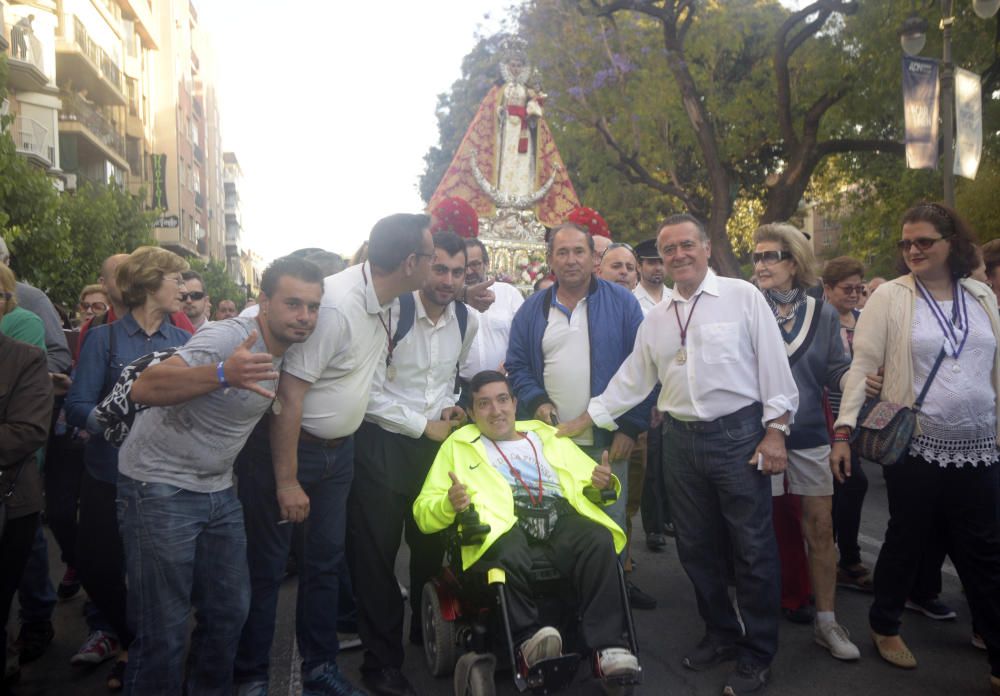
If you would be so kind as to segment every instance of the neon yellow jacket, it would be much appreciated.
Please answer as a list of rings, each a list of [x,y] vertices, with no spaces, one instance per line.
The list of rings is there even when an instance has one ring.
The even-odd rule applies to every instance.
[[[418,526],[424,533],[433,533],[449,527],[454,521],[456,514],[448,499],[448,491],[452,485],[448,472],[454,472],[459,481],[467,486],[467,492],[483,524],[490,524],[491,530],[481,545],[462,547],[463,568],[468,568],[501,536],[516,524],[511,486],[505,478],[490,464],[477,426],[470,424],[454,432],[442,445],[413,506],[413,515]],[[569,439],[556,437],[556,429],[540,421],[534,420],[515,423],[517,432],[532,431],[541,439],[544,458],[557,473],[564,497],[582,515],[611,530],[616,552],[620,553],[627,541],[624,532],[601,508],[588,500],[583,494],[583,488],[590,485],[595,462]],[[622,488],[617,478],[612,475],[612,482],[619,495]]]

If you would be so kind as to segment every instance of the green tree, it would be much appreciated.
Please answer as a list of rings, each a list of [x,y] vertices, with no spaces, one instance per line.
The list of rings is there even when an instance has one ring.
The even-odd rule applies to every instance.
[[[238,306],[242,306],[246,299],[245,293],[241,287],[234,282],[228,274],[224,265],[217,261],[205,261],[196,257],[190,261],[192,270],[196,271],[201,275],[205,291],[211,299],[214,312],[221,300],[228,299],[234,301]]]

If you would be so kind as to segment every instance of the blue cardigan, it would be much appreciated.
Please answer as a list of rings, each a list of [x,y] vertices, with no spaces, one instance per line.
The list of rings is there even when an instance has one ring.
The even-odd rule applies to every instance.
[[[641,308],[635,297],[621,286],[593,277],[588,292],[587,305],[591,364],[589,369],[591,398],[601,394],[625,359],[633,350],[636,332],[643,319]],[[558,287],[557,283],[545,291],[533,295],[526,300],[513,319],[505,365],[516,397],[527,418],[534,418],[534,411],[542,404],[551,402],[544,385],[544,361],[542,341],[547,326],[549,312]],[[634,439],[649,427],[649,416],[655,397],[650,393],[641,403],[621,416],[616,422],[621,431]],[[604,447],[609,445],[614,433],[594,427],[595,447]]]

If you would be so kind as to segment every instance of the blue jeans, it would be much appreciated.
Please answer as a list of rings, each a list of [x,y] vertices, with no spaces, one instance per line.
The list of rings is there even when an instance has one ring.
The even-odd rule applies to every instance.
[[[142,696],[189,694],[228,696],[232,693],[232,665],[240,632],[246,619],[250,598],[242,509],[233,487],[214,493],[197,493],[166,484],[141,482],[119,474],[117,507],[119,524],[125,552],[128,583],[129,616],[135,636],[129,648],[129,661],[124,684],[124,693]],[[192,604],[198,621],[192,635],[185,679],[185,650]]]
[[[663,428],[664,473],[677,536],[678,557],[693,585],[700,614],[705,623],[708,637],[719,643],[737,645],[739,660],[769,666],[777,650],[780,609],[780,567],[772,520],[771,481],[748,462],[764,434],[759,404],[713,422],[684,424],[667,416]],[[747,632],[743,636],[727,592],[730,560],[734,569],[738,605]]]
[[[51,621],[54,608],[57,602],[57,597],[49,575],[48,548],[43,526],[39,525],[34,538],[29,558],[20,582],[18,592],[20,608],[20,619],[23,624]]]
[[[339,650],[337,632],[340,574],[344,563],[347,501],[353,476],[353,440],[349,438],[333,450],[320,444],[301,440],[298,447],[298,479],[310,501],[310,512],[299,533],[295,534],[299,584],[296,612],[296,633],[304,675],[322,664],[334,662]],[[278,596],[293,538],[293,525],[280,523],[266,421],[262,421],[237,459],[238,489],[243,506],[248,542],[248,558],[251,580],[251,608],[239,644],[235,665],[235,682],[240,683],[267,681],[271,646],[275,627]]]

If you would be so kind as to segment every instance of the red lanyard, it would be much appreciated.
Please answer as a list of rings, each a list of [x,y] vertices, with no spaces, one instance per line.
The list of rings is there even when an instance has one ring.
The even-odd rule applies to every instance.
[[[515,479],[523,486],[527,493],[532,504],[537,505],[541,505],[544,490],[542,480],[542,476],[540,464],[536,449],[531,439],[526,436],[521,436],[526,439],[532,450],[538,474],[538,496],[537,501],[534,497],[530,488],[524,480],[520,473],[511,463],[506,455],[496,442],[489,437],[485,438],[490,441],[499,453],[510,470]]]
[[[386,333],[388,341],[388,348],[386,360],[386,366],[389,367],[392,362],[393,353],[395,346],[392,336],[391,329],[392,323],[391,306],[388,311],[388,326],[380,313],[378,315],[379,319]],[[364,265],[362,263],[362,273],[366,289],[368,284],[368,280]]]
[[[678,327],[680,331],[680,341],[682,349],[686,349],[686,341],[687,331],[695,309],[698,302],[701,296],[700,292],[695,298],[690,311],[686,320],[682,326],[679,314],[678,306],[676,301],[673,302],[673,306]]]

